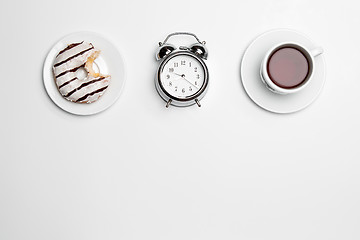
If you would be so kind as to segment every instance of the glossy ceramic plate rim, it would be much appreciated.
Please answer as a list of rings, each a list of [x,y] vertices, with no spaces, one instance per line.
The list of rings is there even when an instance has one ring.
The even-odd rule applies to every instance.
[[[324,86],[326,78],[326,66],[323,54],[320,56],[318,61],[321,61],[322,66],[318,67],[315,72],[320,75],[321,79],[316,79],[318,85],[316,89],[305,89],[298,93],[283,95],[274,93],[267,89],[264,92],[265,87],[260,78],[260,65],[258,71],[250,73],[257,77],[258,74],[257,80],[261,82],[260,87],[255,87],[247,81],[252,81],[243,77],[249,74],[247,70],[244,66],[247,64],[246,61],[251,61],[247,58],[255,58],[252,56],[248,56],[251,50],[258,55],[263,52],[260,50],[253,50],[254,46],[259,41],[271,34],[297,34],[297,40],[294,39],[290,40],[286,40],[281,36],[279,35],[278,43],[285,41],[293,41],[308,46],[310,42],[313,47],[316,46],[312,40],[302,33],[291,29],[281,28],[267,31],[259,35],[254,40],[253,39],[245,50],[241,61],[240,74],[243,87],[250,99],[257,105],[265,110],[275,113],[293,113],[301,110],[307,107],[315,101],[320,94]],[[302,100],[304,103],[288,107],[292,110],[287,109],[282,106],[277,106],[272,103],[265,103],[264,99],[269,97],[275,99],[286,98],[294,103],[298,100]],[[303,39],[300,42],[299,38]],[[263,54],[265,55],[266,50]]]
[[[69,34],[60,39],[51,49],[45,59],[43,67],[43,81],[46,92],[51,99],[58,107],[67,112],[76,115],[91,115],[99,113],[107,109],[115,103],[121,94],[124,87],[126,75],[124,61],[117,47],[110,41],[102,35],[94,32],[86,31],[82,31]],[[62,97],[55,83],[52,68],[54,60],[59,51],[64,48],[68,44],[82,40],[90,42],[94,44],[94,46],[101,50],[100,56],[98,57],[97,61],[101,61],[106,64],[107,71],[111,76],[111,81],[107,90],[96,102],[89,104],[82,104],[70,102]]]

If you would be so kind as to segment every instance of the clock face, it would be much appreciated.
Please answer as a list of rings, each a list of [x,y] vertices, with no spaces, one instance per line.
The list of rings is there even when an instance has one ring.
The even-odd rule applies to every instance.
[[[179,99],[186,99],[190,98],[198,93],[202,88],[205,82],[205,70],[201,62],[196,58],[191,55],[183,54],[179,54],[172,57],[164,62],[159,76],[161,85],[166,92],[172,96]]]

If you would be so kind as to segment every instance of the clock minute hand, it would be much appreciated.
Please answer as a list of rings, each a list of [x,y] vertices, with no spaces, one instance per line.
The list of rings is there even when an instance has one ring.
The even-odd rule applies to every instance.
[[[180,76],[182,76],[180,77],[188,82],[197,89],[200,89],[191,82],[185,78],[185,74],[180,74],[173,72],[173,74]]]
[[[184,77],[181,77],[188,82],[197,89],[200,89],[196,86],[191,82]]]

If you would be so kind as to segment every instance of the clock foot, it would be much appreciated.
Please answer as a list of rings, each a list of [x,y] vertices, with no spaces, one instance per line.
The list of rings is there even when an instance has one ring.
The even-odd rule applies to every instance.
[[[168,108],[172,101],[172,99],[169,99],[166,105],[166,108]]]
[[[195,101],[199,108],[200,106],[201,108],[201,105],[199,101],[197,100],[199,99],[195,99]]]

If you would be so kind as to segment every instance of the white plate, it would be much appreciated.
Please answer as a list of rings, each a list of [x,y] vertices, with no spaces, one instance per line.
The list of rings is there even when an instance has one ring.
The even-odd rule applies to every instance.
[[[306,88],[297,93],[282,95],[274,93],[267,89],[260,77],[260,68],[261,62],[267,51],[273,46],[282,42],[290,41],[299,43],[310,49],[317,47],[312,41],[302,34],[293,30],[283,29],[277,29],[265,33],[256,38],[245,51],[241,64],[241,77],[244,88],[250,98],[259,106],[268,111],[278,113],[292,113],[303,109],[310,105],[319,95],[325,82],[325,67],[324,54],[315,57],[316,68],[312,79]]]
[[[120,54],[115,45],[110,42],[99,34],[90,32],[78,32],[66,36],[54,45],[48,54],[45,61],[43,69],[43,79],[45,88],[49,96],[56,105],[67,112],[78,115],[91,115],[103,111],[113,105],[120,95],[125,83],[125,69],[124,62]],[[76,42],[80,42],[84,41],[92,43],[95,47],[102,51],[99,56],[95,61],[95,62],[102,74],[107,74],[111,75],[111,80],[108,88],[102,96],[97,101],[90,104],[80,104],[71,102],[63,98],[59,92],[55,82],[52,70],[53,63],[58,52],[64,48],[69,44]]]

